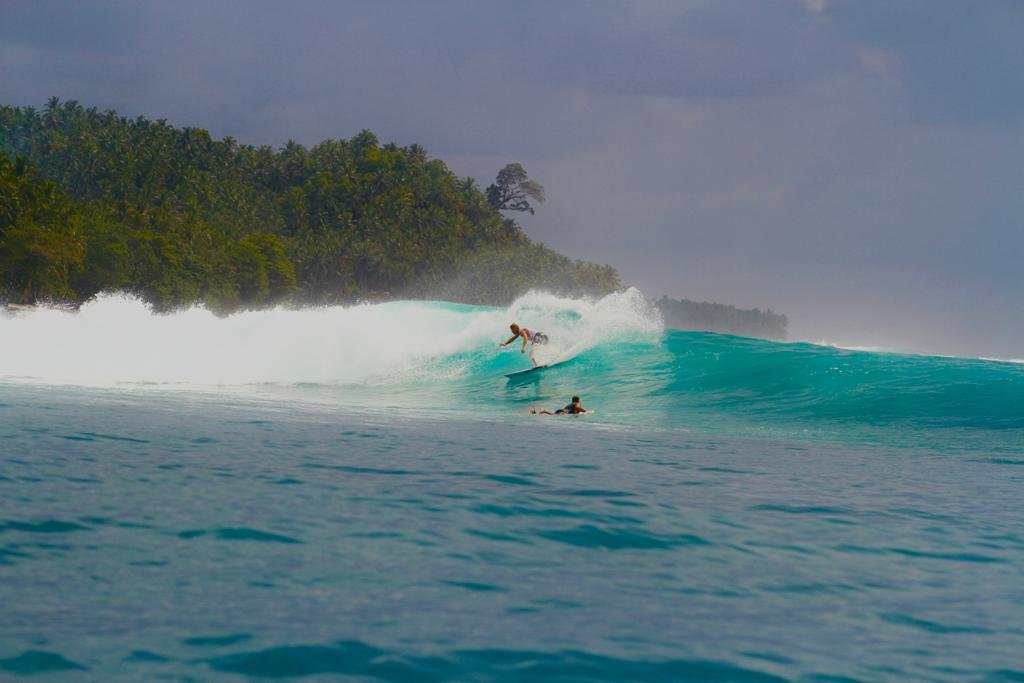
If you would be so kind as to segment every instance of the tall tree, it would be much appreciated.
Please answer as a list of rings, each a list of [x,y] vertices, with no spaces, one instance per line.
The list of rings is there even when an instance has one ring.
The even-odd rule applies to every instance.
[[[505,166],[497,175],[495,183],[489,186],[486,191],[486,198],[495,210],[528,211],[531,215],[536,212],[530,203],[531,199],[538,203],[543,203],[545,199],[543,186],[539,183],[530,179],[520,163],[512,163]]]

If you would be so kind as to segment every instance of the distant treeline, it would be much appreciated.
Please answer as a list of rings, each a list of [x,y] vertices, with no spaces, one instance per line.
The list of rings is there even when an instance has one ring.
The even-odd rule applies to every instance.
[[[200,301],[221,312],[285,302],[307,304],[348,302],[362,298],[442,296],[471,303],[503,304],[531,287],[576,295],[602,295],[621,286],[615,268],[569,259],[531,240],[501,210],[533,211],[529,200],[543,201],[543,187],[528,178],[518,163],[507,166],[485,193],[470,178],[460,179],[418,145],[382,144],[367,130],[348,140],[328,140],[308,149],[292,141],[280,149],[240,144],[230,137],[215,141],[205,129],[173,127],[164,120],[131,119],[52,98],[42,111],[0,105],[0,300],[25,304],[43,300],[80,303],[105,290],[134,293],[162,311]]]
[[[666,325],[673,328],[688,330],[701,330],[777,340],[786,340],[788,321],[787,317],[769,310],[751,309],[739,309],[732,306],[714,303],[677,300],[664,296],[655,302],[663,317]]]

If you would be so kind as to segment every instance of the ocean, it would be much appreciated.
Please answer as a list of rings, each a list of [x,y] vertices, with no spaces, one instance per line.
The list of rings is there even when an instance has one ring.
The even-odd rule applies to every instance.
[[[442,681],[1024,681],[1024,363],[884,353],[666,329],[639,291],[629,290],[591,302],[532,292],[505,309],[436,302],[403,302],[214,316],[201,308],[160,316],[130,298],[103,297],[75,313],[43,309],[0,318],[0,680],[121,681],[207,681],[260,679]],[[517,344],[499,349],[513,321],[549,335],[537,358],[553,367],[514,381],[504,375],[531,365]],[[579,416],[530,415],[529,409],[562,407],[576,393],[590,412]]]

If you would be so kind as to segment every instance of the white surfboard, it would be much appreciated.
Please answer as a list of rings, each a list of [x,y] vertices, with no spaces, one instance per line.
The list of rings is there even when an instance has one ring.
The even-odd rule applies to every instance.
[[[552,363],[538,365],[534,367],[504,375],[508,378],[519,378],[533,374],[558,365],[566,361],[563,360]]]

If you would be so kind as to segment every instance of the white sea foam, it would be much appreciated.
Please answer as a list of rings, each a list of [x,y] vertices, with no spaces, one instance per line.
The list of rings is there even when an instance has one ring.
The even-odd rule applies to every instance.
[[[844,350],[872,353],[912,353],[902,349],[892,347],[861,345],[855,345],[829,341],[822,339],[815,342],[813,341],[807,342],[819,346],[834,348]]]
[[[807,342],[820,346],[852,351],[875,353],[896,354],[916,356],[925,356],[935,358],[959,359],[964,360],[977,360],[1002,363],[1024,364],[1024,359],[1012,358],[1000,358],[981,356],[965,356],[910,350],[892,347],[851,345],[831,342],[826,340],[820,340],[816,342]]]
[[[505,315],[523,326],[544,332],[551,340],[549,344],[538,346],[535,353],[538,362],[551,363],[573,358],[586,350],[609,340],[638,335],[646,336],[664,329],[660,313],[636,288],[630,288],[593,301],[566,298],[544,293],[532,292],[518,299],[510,306]]]
[[[659,316],[636,289],[627,290],[591,302],[534,292],[519,298],[507,309],[459,306],[441,303],[403,301],[362,305],[246,312],[220,319],[201,307],[166,315],[154,314],[139,300],[122,296],[103,296],[74,312],[43,308],[0,317],[0,379],[110,387],[127,383],[196,386],[315,383],[320,384],[352,384],[389,382],[421,375],[429,361],[480,350],[501,352],[496,344],[508,338],[508,325],[511,321],[546,332],[553,342],[537,355],[541,362],[561,360],[618,335],[656,332],[662,328]]]

